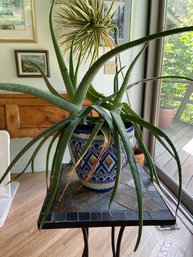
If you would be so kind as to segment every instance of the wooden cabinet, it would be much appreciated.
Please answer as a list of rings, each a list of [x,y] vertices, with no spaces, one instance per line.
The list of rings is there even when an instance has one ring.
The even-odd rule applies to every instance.
[[[68,112],[64,111],[59,108],[54,106],[51,104],[36,97],[24,94],[0,94],[0,129],[7,130],[10,134],[11,138],[34,137],[38,135],[43,130],[59,120],[64,117],[68,116]],[[89,100],[86,100],[85,105],[89,104]],[[67,94],[61,94],[66,98],[67,98]]]

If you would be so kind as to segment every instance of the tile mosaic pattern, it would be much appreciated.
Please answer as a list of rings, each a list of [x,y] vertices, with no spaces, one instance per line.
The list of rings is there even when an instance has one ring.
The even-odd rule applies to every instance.
[[[63,189],[67,182],[66,175],[71,166],[69,165],[65,165],[61,173],[60,185],[58,190],[57,195],[52,207],[52,210],[49,214],[44,225],[43,229],[57,228],[90,227],[115,226],[119,226],[123,225],[128,226],[136,226],[138,223],[138,214],[136,194],[133,181],[130,170],[127,167],[122,173],[121,179],[117,194],[112,204],[110,213],[108,208],[111,192],[101,193],[90,192],[83,187],[79,189],[81,183],[75,174],[74,178],[65,194],[60,202],[59,198]],[[175,224],[175,218],[168,207],[163,200],[151,181],[149,179],[146,172],[139,166],[139,170],[142,184],[144,210],[143,214],[144,218],[144,225],[171,225]],[[39,224],[49,198],[49,189],[39,217],[38,224]]]

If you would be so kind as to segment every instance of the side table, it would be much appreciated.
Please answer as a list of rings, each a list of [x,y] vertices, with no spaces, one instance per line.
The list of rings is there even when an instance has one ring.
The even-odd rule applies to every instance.
[[[113,257],[119,257],[122,237],[126,226],[137,226],[138,222],[137,199],[134,184],[131,173],[127,170],[122,171],[120,182],[116,196],[111,207],[111,213],[109,213],[108,206],[111,192],[103,193],[97,193],[89,191],[83,187],[80,188],[81,183],[75,174],[74,177],[61,200],[59,201],[60,196],[68,181],[66,175],[72,165],[69,164],[64,164],[62,168],[59,186],[57,193],[50,212],[43,226],[43,229],[72,228],[81,228],[82,230],[84,241],[84,248],[82,257],[89,257],[89,242],[88,240],[90,227],[112,227],[111,237]],[[143,168],[139,166],[140,177],[142,182],[143,202],[143,223],[145,226],[156,225],[174,225],[176,221],[175,218],[166,204],[151,181]],[[50,196],[51,185],[50,184],[38,221],[38,227],[40,226],[40,222]],[[117,242],[115,244],[115,227],[120,227],[119,233],[117,238]]]

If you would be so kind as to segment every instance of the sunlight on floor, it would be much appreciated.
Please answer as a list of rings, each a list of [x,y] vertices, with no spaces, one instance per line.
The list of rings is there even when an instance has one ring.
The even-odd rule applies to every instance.
[[[193,155],[193,139],[192,139],[181,149],[183,150],[192,155]]]

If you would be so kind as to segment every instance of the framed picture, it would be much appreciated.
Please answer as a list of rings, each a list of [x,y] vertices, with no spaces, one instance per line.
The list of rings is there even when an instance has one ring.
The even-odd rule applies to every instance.
[[[37,36],[35,23],[34,12],[34,0],[1,0],[0,3],[0,42],[37,42]]]
[[[112,23],[116,24],[116,25],[118,28],[118,43],[121,44],[122,44],[129,41],[130,27],[131,8],[131,0],[125,0],[121,1],[115,1],[114,5],[116,9],[115,10],[114,19],[113,17]],[[106,2],[105,0],[104,12],[108,12],[107,11],[110,6],[112,2],[112,1],[107,0]],[[114,37],[114,33],[112,30],[112,37]]]
[[[41,75],[37,69],[34,65],[30,63],[30,61],[35,63],[39,65],[43,70],[48,77],[50,76],[49,67],[49,60],[48,51],[20,50],[15,50],[16,64],[17,72],[17,76],[20,77],[41,77]]]

